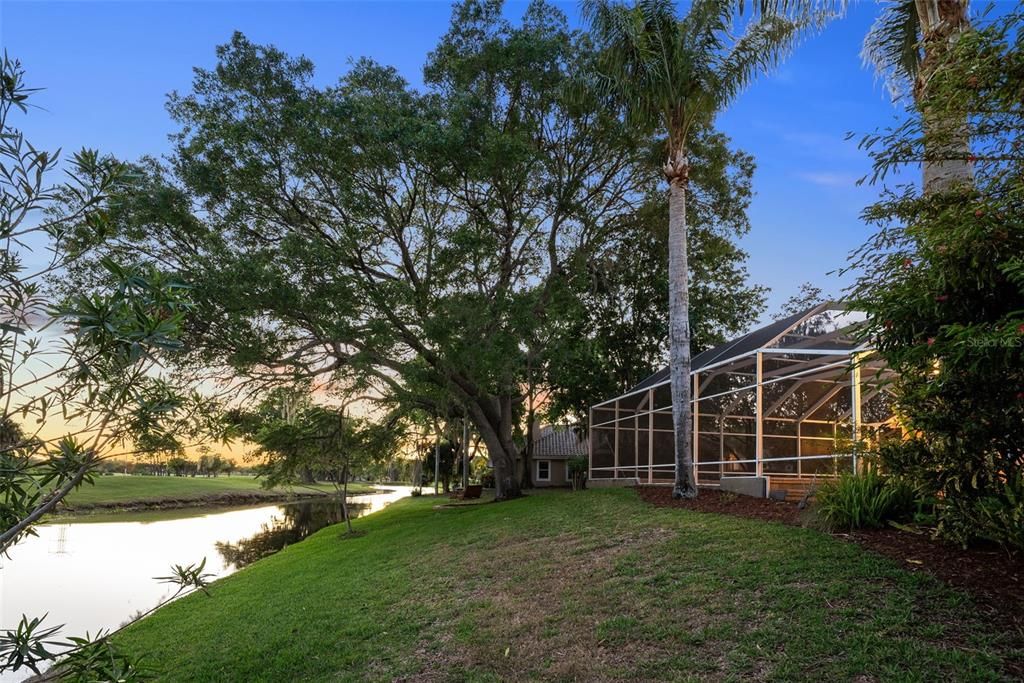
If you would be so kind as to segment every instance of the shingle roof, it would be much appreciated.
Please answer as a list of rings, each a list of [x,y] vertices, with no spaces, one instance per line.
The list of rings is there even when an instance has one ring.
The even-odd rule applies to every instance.
[[[773,322],[737,338],[704,351],[694,356],[691,362],[691,371],[697,371],[707,366],[741,356],[764,346],[769,343],[818,307],[816,306]],[[625,393],[629,394],[664,382],[669,378],[669,367],[665,367],[651,375]]]
[[[534,440],[533,457],[538,458],[561,457],[573,457],[586,456],[588,452],[588,442],[585,437],[581,440],[572,426],[561,425],[557,426],[544,426]]]

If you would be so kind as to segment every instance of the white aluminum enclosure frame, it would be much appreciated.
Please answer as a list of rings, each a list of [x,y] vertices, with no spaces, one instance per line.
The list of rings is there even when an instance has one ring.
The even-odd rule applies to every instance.
[[[892,376],[866,345],[857,343],[850,334],[856,323],[846,323],[858,313],[828,302],[811,308],[780,326],[778,322],[696,357],[692,374],[692,398],[694,469],[699,486],[716,486],[725,477],[823,478],[857,466],[855,443],[871,437],[875,430],[894,427],[887,385]],[[673,479],[672,424],[669,378],[664,370],[635,389],[590,409],[590,478],[634,479],[641,483],[664,483]]]

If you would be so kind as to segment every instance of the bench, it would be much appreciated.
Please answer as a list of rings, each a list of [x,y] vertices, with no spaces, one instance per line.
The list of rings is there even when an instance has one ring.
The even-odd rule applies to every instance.
[[[453,491],[450,495],[450,499],[463,500],[479,499],[481,496],[483,487],[480,485],[468,485],[465,489]]]

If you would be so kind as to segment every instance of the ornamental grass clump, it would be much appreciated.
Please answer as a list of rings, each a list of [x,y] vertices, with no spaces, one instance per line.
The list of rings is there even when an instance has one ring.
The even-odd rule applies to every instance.
[[[899,521],[909,518],[917,507],[917,499],[914,488],[903,479],[883,476],[874,469],[867,469],[856,473],[849,472],[823,484],[816,494],[816,510],[819,520],[831,531],[879,528],[892,521]]]

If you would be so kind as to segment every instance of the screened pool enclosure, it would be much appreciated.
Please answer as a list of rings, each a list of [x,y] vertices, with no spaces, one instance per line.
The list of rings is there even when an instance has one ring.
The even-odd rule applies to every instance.
[[[894,421],[885,367],[851,333],[865,316],[835,304],[822,304],[781,320],[694,356],[692,368],[694,468],[699,486],[719,486],[725,479],[763,477],[769,491],[773,481],[814,480],[856,468],[856,442],[872,440],[897,427]],[[662,369],[623,395],[590,408],[590,478],[595,479],[624,479],[647,483],[671,482],[674,473],[673,426],[668,368]]]

